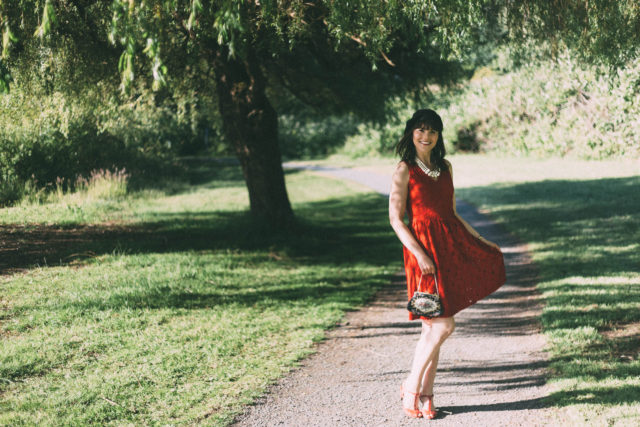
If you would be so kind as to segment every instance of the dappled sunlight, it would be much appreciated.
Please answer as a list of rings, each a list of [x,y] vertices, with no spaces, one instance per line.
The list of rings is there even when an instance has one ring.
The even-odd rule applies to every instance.
[[[580,285],[589,285],[596,282],[602,285],[640,285],[640,278],[637,276],[630,275],[628,276],[599,276],[595,277],[577,276],[572,276],[564,278],[562,280],[551,282],[547,285],[548,287],[556,285],[568,285],[572,284],[577,286]]]
[[[297,220],[283,233],[253,222],[248,210],[239,205],[247,193],[241,182],[208,188],[215,180],[203,180],[202,186],[161,194],[157,200],[127,196],[127,201],[118,201],[103,223],[98,215],[84,217],[88,223],[78,222],[78,216],[58,215],[68,223],[61,225],[49,214],[49,223],[35,221],[22,225],[10,223],[0,226],[0,239],[6,242],[0,250],[0,267],[3,286],[1,325],[0,375],[3,397],[11,402],[32,402],[48,389],[47,404],[58,405],[75,392],[133,400],[146,411],[169,405],[177,407],[234,389],[224,405],[230,405],[240,393],[252,393],[253,387],[263,388],[297,360],[312,351],[312,345],[348,311],[364,304],[401,265],[401,250],[388,224],[386,199],[355,186],[298,172],[287,175]],[[38,205],[31,219],[44,218],[51,206]]]
[[[624,420],[635,410],[625,407],[625,403],[637,402],[639,389],[629,378],[640,377],[640,357],[637,332],[626,335],[620,332],[640,322],[640,201],[635,195],[640,193],[640,175],[623,163],[617,167],[613,161],[608,169],[585,166],[574,170],[550,170],[545,180],[522,183],[502,183],[486,186],[475,186],[461,189],[458,195],[490,211],[493,218],[527,242],[540,269],[540,281],[538,285],[546,303],[542,317],[543,326],[549,341],[554,382],[559,387],[548,399],[553,404],[563,406],[580,405],[587,402],[612,406],[620,416],[608,418]],[[597,179],[583,179],[581,172],[603,175]],[[568,179],[547,179],[554,175],[565,175]],[[583,414],[591,414],[591,408],[582,408]]]

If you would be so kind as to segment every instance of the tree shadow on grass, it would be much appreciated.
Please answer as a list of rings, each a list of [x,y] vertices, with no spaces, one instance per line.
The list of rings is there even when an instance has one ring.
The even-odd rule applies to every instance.
[[[67,227],[44,225],[0,225],[0,273],[5,274],[35,266],[53,266],[77,263],[83,259],[116,252],[129,253],[158,253],[228,249],[241,251],[272,250],[290,258],[304,259],[304,263],[342,265],[356,262],[378,265],[388,262],[388,253],[399,252],[399,244],[392,239],[392,233],[386,218],[386,202],[378,195],[362,195],[333,200],[301,204],[296,208],[297,222],[285,231],[277,232],[264,227],[253,225],[249,212],[223,212],[217,211],[158,215],[156,220],[129,225],[117,224],[82,225]]]
[[[360,195],[351,197],[297,205],[298,224],[284,234],[253,226],[248,212],[208,212],[193,214],[162,214],[154,221],[132,225],[103,225],[66,228],[41,226],[0,227],[0,270],[6,274],[16,269],[26,269],[36,264],[67,265],[85,258],[114,252],[139,253],[233,250],[243,253],[268,250],[276,257],[290,258],[299,263],[336,268],[335,276],[326,276],[311,285],[297,286],[291,282],[281,290],[266,281],[252,293],[242,289],[213,287],[193,293],[161,286],[142,294],[114,296],[105,301],[84,301],[80,303],[97,309],[118,306],[197,308],[228,304],[253,304],[301,301],[317,298],[338,303],[358,296],[379,277],[368,280],[343,278],[339,272],[340,267],[357,263],[365,265],[386,265],[392,252],[401,260],[400,246],[388,225],[386,201],[377,195]],[[624,278],[639,270],[640,212],[640,177],[582,181],[551,181],[472,188],[457,191],[463,197],[473,191],[472,200],[484,202],[493,212],[493,218],[527,241],[539,246],[538,263],[549,293],[543,319],[546,331],[551,332],[590,326],[603,331],[640,321],[640,310],[634,309],[640,302],[640,282]],[[560,378],[623,379],[639,375],[636,344],[625,338],[614,338],[595,344],[584,351],[553,358],[552,367]],[[565,391],[553,393],[550,398],[553,404],[570,405],[584,402],[585,395],[594,402],[621,403],[640,400],[640,389],[624,385],[625,393]],[[636,358],[630,362],[619,359],[619,347]],[[357,290],[344,291],[353,284]]]
[[[640,342],[632,343],[629,337],[611,335],[607,337],[607,332],[627,328],[640,322],[640,278],[640,216],[640,176],[578,181],[556,180],[518,184],[507,184],[461,189],[456,193],[492,210],[492,218],[535,247],[546,305],[541,318],[546,332],[577,336],[582,327],[591,327],[600,332],[599,339],[592,344],[570,345],[568,340],[555,350],[557,355],[551,359],[551,368],[557,377],[590,381],[623,380],[640,375]],[[564,406],[588,402],[607,404],[622,404],[640,401],[640,388],[622,384],[609,392],[605,386],[597,390],[558,391],[549,396],[551,404]]]
[[[633,405],[638,403],[638,387],[633,385],[624,385],[612,387],[581,388],[577,390],[566,391],[553,393],[550,397],[556,405],[565,406],[573,405],[577,403],[586,404],[629,404]]]
[[[292,267],[292,272],[273,279],[267,274],[250,283],[246,283],[247,272],[230,268],[220,277],[205,268],[179,281],[160,275],[151,278],[141,277],[136,270],[122,272],[127,278],[104,292],[89,290],[83,298],[69,299],[59,298],[14,306],[15,311],[6,311],[0,314],[0,321],[21,312],[56,311],[66,314],[57,320],[61,325],[96,311],[131,311],[151,309],[207,309],[224,306],[251,308],[245,312],[257,313],[269,307],[299,307],[312,309],[317,306],[343,308],[356,307],[366,301],[391,276],[378,269],[375,274],[358,272],[354,266],[377,267],[388,265],[390,254],[397,254],[398,263],[401,259],[401,247],[388,225],[386,200],[378,195],[365,194],[333,200],[296,205],[297,221],[287,232],[277,232],[252,224],[250,213],[213,211],[194,214],[161,214],[153,221],[130,225],[108,224],[61,227],[40,225],[18,226],[0,226],[0,268],[5,275],[35,266],[84,265],[88,258],[115,253],[126,255],[200,252],[214,256],[201,262],[215,261],[217,256],[241,264],[248,259],[251,265],[265,264],[260,271],[268,272],[271,266],[278,268]],[[11,381],[40,371],[24,366],[2,374]],[[19,327],[34,327],[32,320]],[[305,270],[306,266],[321,268]]]
[[[158,281],[151,286],[141,289],[135,286],[98,298],[86,298],[81,301],[57,302],[58,308],[112,310],[144,308],[173,308],[196,309],[227,305],[262,306],[315,300],[349,306],[360,304],[363,298],[385,280],[381,275],[364,276],[345,275],[340,268],[352,268],[355,264],[378,267],[389,263],[389,254],[395,254],[401,261],[401,248],[388,225],[386,200],[379,196],[367,194],[332,200],[297,205],[297,223],[284,232],[277,232],[254,225],[248,212],[207,212],[195,214],[168,214],[158,216],[155,221],[130,225],[84,225],[68,228],[41,225],[0,227],[0,240],[7,242],[0,250],[0,270],[5,274],[35,266],[82,265],[89,258],[111,253],[144,254],[193,252],[225,253],[231,250],[235,258],[258,263],[271,262],[275,259],[293,265],[330,267],[315,278],[302,280],[294,274],[278,278],[276,283],[263,279],[246,286],[227,286],[215,277],[197,277],[202,282],[205,278],[212,283],[197,283],[191,288]]]
[[[328,284],[324,281],[317,283],[302,283],[297,286],[287,283],[279,282],[277,286],[270,282],[263,282],[249,290],[241,286],[237,286],[232,290],[222,290],[214,285],[206,286],[204,292],[198,292],[179,290],[169,286],[157,286],[143,292],[138,289],[113,294],[107,298],[101,297],[70,302],[56,305],[63,310],[70,308],[77,310],[99,310],[164,309],[168,308],[193,310],[229,306],[241,308],[249,307],[262,309],[271,306],[286,304],[296,304],[313,305],[313,303],[351,305],[362,304],[362,297],[367,289],[374,289],[388,276],[382,275],[373,275],[364,281],[362,278],[342,280],[339,284]]]
[[[156,213],[152,220],[130,224],[118,223],[57,225],[33,224],[22,225],[16,224],[0,225],[0,276],[35,267],[81,264],[88,258],[114,253],[159,253],[227,249],[247,252],[268,249],[298,258],[308,257],[308,263],[350,263],[360,254],[351,247],[361,245],[362,254],[378,255],[372,262],[386,259],[382,252],[370,251],[368,245],[380,245],[383,240],[388,243],[391,230],[386,221],[386,202],[377,195],[365,195],[310,203],[300,203],[295,206],[296,221],[289,229],[278,231],[264,225],[256,224],[248,211],[215,211],[191,213]],[[179,181],[158,183],[165,193],[174,195],[193,191],[193,186],[200,188],[238,187],[238,191],[245,191],[242,173],[236,159],[188,159]],[[284,172],[288,176],[300,173],[298,169],[289,169]]]

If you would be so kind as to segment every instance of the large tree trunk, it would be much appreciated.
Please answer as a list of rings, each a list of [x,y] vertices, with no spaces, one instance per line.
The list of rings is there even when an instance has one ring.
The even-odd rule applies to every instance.
[[[277,114],[265,95],[265,78],[251,49],[243,57],[229,58],[227,47],[219,47],[216,52],[215,63],[216,86],[223,126],[223,131],[227,139],[233,144],[236,154],[240,161],[249,194],[251,212],[258,221],[265,221],[277,227],[284,226],[292,221],[293,214],[286,190],[278,141],[278,131]]]

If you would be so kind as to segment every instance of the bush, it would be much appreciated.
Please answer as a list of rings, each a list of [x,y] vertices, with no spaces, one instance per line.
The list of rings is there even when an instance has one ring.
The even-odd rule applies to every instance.
[[[320,119],[314,119],[287,114],[279,117],[279,141],[281,152],[284,158],[294,158],[298,159],[322,157],[331,154],[341,147],[350,136],[358,131],[358,122],[352,115],[336,116],[330,116]]]
[[[354,157],[389,154],[404,130],[404,124],[417,108],[432,108],[442,116],[444,124],[443,134],[448,152],[468,152],[491,151],[516,155],[557,156],[570,156],[591,159],[640,157],[640,147],[637,143],[640,138],[640,58],[616,72],[600,67],[580,64],[566,53],[556,60],[536,59],[523,65],[512,63],[507,53],[502,51],[491,65],[478,68],[470,80],[454,85],[439,87],[430,85],[424,100],[414,100],[412,96],[392,99],[387,102],[390,113],[386,124],[363,123],[357,124],[357,132],[347,136],[343,147],[337,147],[334,151]],[[542,57],[532,52],[531,58]]]
[[[19,182],[15,176],[11,175],[5,170],[0,180],[0,207],[12,204],[16,202],[22,198],[24,194],[23,185]]]
[[[617,72],[593,66],[580,65],[567,54],[554,61],[549,60],[535,62],[505,73],[479,73],[460,91],[452,91],[450,95],[445,92],[434,103],[439,109],[448,128],[445,138],[449,138],[453,146],[461,150],[477,148],[482,151],[496,151],[513,154],[530,154],[542,156],[571,156],[594,159],[629,156],[639,157],[640,150],[635,141],[640,140],[640,60],[636,60]]]
[[[164,100],[158,100],[159,94],[143,90],[135,97],[127,101],[111,88],[99,85],[85,91],[79,96],[57,92],[48,93],[40,88],[15,86],[10,94],[0,98],[0,205],[11,205],[31,192],[41,190],[52,191],[61,184],[65,191],[73,190],[80,176],[89,176],[94,170],[127,168],[140,181],[152,181],[169,168],[176,155],[195,153],[204,149],[204,134],[208,121],[190,104],[191,98],[181,95],[179,104],[165,94]],[[210,137],[215,139],[215,130]]]
[[[63,182],[66,190],[72,189],[77,177],[90,174],[92,170],[142,164],[143,153],[133,147],[127,147],[123,140],[108,132],[100,130],[94,113],[85,108],[68,103],[61,97],[52,96],[38,101],[32,100],[32,104],[25,103],[22,109],[16,109],[15,100],[7,96],[2,99],[5,114],[1,117],[3,123],[0,132],[0,175],[3,179],[0,183],[0,205],[8,205],[16,202],[30,192],[45,189],[52,190]],[[41,114],[35,113],[37,107]]]

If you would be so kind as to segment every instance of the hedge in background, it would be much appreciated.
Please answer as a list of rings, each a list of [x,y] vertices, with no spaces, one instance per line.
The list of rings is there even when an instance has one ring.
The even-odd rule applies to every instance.
[[[566,54],[555,61],[544,61],[524,65],[517,69],[503,74],[488,68],[477,70],[474,77],[462,90],[452,94],[452,98],[441,112],[449,130],[448,138],[458,149],[472,151],[496,151],[514,154],[533,154],[543,156],[571,156],[593,159],[628,156],[639,157],[640,149],[636,143],[640,138],[640,60],[635,60],[614,73],[599,67],[581,65]],[[445,91],[440,97],[440,103],[449,96]]]
[[[112,88],[105,86],[85,90],[80,97],[60,91],[47,92],[38,88],[32,90],[15,87],[11,93],[0,96],[0,206],[9,205],[21,199],[30,191],[53,188],[62,182],[66,190],[73,186],[79,176],[88,177],[94,170],[127,168],[137,180],[144,180],[162,172],[177,155],[191,154],[206,149],[204,136],[209,119],[202,116],[194,105],[198,102],[193,94],[182,94],[161,99],[159,94],[144,90],[134,99],[124,103]],[[216,140],[216,131],[211,131],[209,137],[212,142]]]
[[[515,155],[556,156],[567,156],[591,159],[599,159],[640,156],[640,148],[637,143],[640,138],[640,58],[615,71],[582,64],[565,53],[554,60],[539,59],[523,65],[515,65],[506,52],[501,52],[489,66],[477,68],[469,81],[446,87],[432,85],[423,89],[427,94],[424,99],[398,98],[389,102],[389,110],[396,112],[385,124],[361,123],[355,132],[344,136],[345,146],[333,151],[354,157],[367,156],[374,154],[391,154],[397,138],[402,134],[405,122],[417,108],[433,108],[441,114],[445,125],[444,136],[450,152],[497,152]]]

